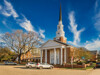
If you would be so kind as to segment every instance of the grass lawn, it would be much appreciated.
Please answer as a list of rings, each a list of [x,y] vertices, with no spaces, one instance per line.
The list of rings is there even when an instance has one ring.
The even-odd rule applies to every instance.
[[[91,66],[89,66],[85,68],[65,68],[68,69],[72,69],[83,70],[93,69],[94,67],[95,65],[96,67],[96,63],[92,63],[94,64]]]
[[[67,69],[71,69],[82,70],[93,69],[93,67],[89,66],[90,67],[82,68],[65,68]]]
[[[82,70],[87,70],[84,68],[65,68],[67,69],[71,69]]]

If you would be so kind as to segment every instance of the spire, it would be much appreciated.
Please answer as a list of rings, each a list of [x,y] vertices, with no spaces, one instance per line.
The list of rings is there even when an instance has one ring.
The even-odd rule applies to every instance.
[[[61,3],[60,5],[60,10],[59,17],[59,21],[62,21],[62,14],[61,7]]]

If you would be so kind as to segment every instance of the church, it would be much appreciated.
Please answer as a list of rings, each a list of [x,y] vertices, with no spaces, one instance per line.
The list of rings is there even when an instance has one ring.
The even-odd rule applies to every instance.
[[[59,21],[57,27],[56,36],[53,40],[49,40],[46,42],[40,47],[41,51],[41,60],[40,58],[41,63],[46,63],[56,65],[62,65],[67,63],[71,61],[70,53],[74,50],[74,47],[70,45],[67,44],[67,38],[65,37],[65,33],[63,27],[64,29],[64,25],[62,23],[62,15],[61,6],[60,4],[60,8]]]

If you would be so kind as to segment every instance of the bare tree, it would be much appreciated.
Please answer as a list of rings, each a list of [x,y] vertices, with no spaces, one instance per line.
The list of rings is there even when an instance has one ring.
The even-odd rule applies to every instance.
[[[42,42],[42,40],[36,32],[31,32],[25,33],[21,30],[18,30],[13,33],[8,33],[8,32],[4,35],[2,39],[3,39],[8,47],[15,51],[18,55],[18,59],[19,63],[21,62],[20,58],[23,51],[24,52],[30,50],[34,48],[34,46],[38,45],[41,40]]]

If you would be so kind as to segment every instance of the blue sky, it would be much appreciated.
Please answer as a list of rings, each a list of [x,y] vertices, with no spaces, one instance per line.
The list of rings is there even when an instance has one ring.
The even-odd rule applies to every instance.
[[[59,18],[59,12],[60,4],[61,2],[62,10],[62,19],[64,27],[65,35],[67,38],[67,43],[77,47],[81,47],[79,46],[85,47],[90,50],[100,50],[100,4],[100,0],[0,0],[0,36],[6,32],[10,32],[10,33],[14,31],[14,30],[21,29],[25,32],[32,31],[34,31],[40,34],[44,39],[44,41],[46,41],[50,39],[52,39],[56,36],[56,32]],[[2,41],[1,38],[0,41]]]

